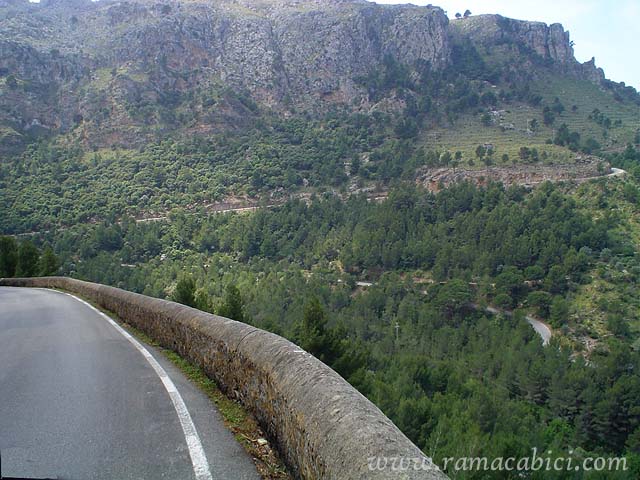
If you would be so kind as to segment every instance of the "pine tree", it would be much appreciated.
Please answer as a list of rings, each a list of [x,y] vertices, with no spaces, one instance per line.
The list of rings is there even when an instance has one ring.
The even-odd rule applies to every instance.
[[[16,270],[16,275],[19,277],[32,277],[38,275],[39,260],[40,254],[37,248],[32,242],[27,240],[21,243],[18,249],[17,263]]]
[[[442,314],[451,319],[452,317],[463,310],[469,303],[472,299],[472,295],[469,287],[467,283],[459,279],[453,279],[443,286],[439,290],[434,301],[440,310]]]
[[[59,261],[51,248],[52,247],[46,247],[44,250],[40,259],[39,265],[40,275],[43,276],[51,276],[56,274],[58,270],[59,266]]]
[[[244,322],[244,306],[239,289],[235,285],[231,284],[227,286],[224,304],[219,308],[218,313],[221,316],[235,320],[240,322]]]
[[[194,279],[190,277],[182,277],[178,282],[175,290],[172,296],[172,300],[178,303],[189,306],[194,307],[196,306],[195,296],[196,284]]]
[[[0,237],[0,277],[11,277],[15,276],[17,264],[17,255],[18,247],[16,241],[11,237]]]
[[[568,322],[569,306],[567,302],[563,297],[558,295],[554,297],[552,302],[550,306],[550,314],[549,318],[553,326],[559,327],[563,324]]]
[[[327,321],[325,313],[317,297],[312,297],[305,307],[300,338],[301,346],[307,351],[318,358],[323,359],[322,357],[327,353],[328,346],[328,342],[326,326]]]

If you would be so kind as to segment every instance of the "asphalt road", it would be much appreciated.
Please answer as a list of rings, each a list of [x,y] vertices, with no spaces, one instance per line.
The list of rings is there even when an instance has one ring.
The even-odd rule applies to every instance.
[[[547,346],[550,342],[553,335],[553,333],[549,326],[543,322],[529,315],[525,315],[525,319],[542,339],[543,346]],[[502,313],[510,316],[513,315],[513,312],[508,310],[503,310],[490,306],[485,307],[485,311],[493,315]],[[476,309],[482,308],[478,305],[473,303],[473,308]]]
[[[527,315],[525,318],[526,320],[534,329],[542,339],[544,347],[545,346],[549,345],[553,334],[549,326],[543,322],[531,316]]]
[[[2,456],[2,475],[9,477],[42,477],[75,480],[101,479],[118,480],[146,479],[199,480],[256,480],[260,478],[251,459],[224,426],[220,415],[208,398],[177,369],[152,347],[142,346],[152,355],[149,359],[109,321],[91,308],[70,296],[57,292],[44,290],[0,287],[0,449]]]

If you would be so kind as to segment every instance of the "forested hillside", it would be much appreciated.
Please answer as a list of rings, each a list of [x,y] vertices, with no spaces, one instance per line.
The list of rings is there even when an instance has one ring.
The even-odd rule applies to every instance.
[[[344,197],[363,192],[384,195],[394,180],[416,180],[436,189],[442,176],[466,179],[502,178],[508,183],[527,183],[544,166],[557,166],[568,179],[607,174],[608,165],[601,153],[619,151],[640,140],[640,98],[634,88],[608,81],[592,61],[581,65],[574,58],[570,39],[561,26],[515,21],[498,16],[470,16],[449,21],[437,7],[381,6],[362,1],[304,2],[246,2],[227,0],[211,4],[197,2],[179,3],[60,1],[37,4],[17,0],[0,3],[0,146],[3,152],[0,170],[2,233],[21,233],[132,216],[157,218],[178,207],[190,209],[226,203],[271,204],[332,189]],[[268,51],[269,62],[244,50],[245,41]],[[323,53],[312,61],[304,43]],[[306,42],[296,41],[301,32],[315,32]],[[554,181],[553,169],[543,177]],[[365,56],[353,58],[354,49]]]
[[[531,445],[562,455],[578,446],[576,459],[595,454],[625,454],[637,469],[638,430],[639,352],[631,346],[638,338],[637,296],[640,267],[634,254],[638,244],[624,233],[631,224],[625,214],[610,214],[610,202],[637,217],[638,201],[636,180],[603,180],[574,189],[546,184],[530,193],[522,188],[492,184],[483,190],[467,182],[435,194],[419,189],[396,188],[382,204],[358,196],[345,201],[330,195],[307,202],[295,201],[256,213],[204,215],[177,212],[165,221],[91,225],[43,235],[65,261],[62,272],[189,304],[286,335],[328,363],[382,408],[420,447],[443,457],[466,455],[526,455]],[[547,321],[555,330],[551,345],[547,347],[524,320],[525,312]],[[484,304],[515,311],[512,316],[483,314]],[[640,172],[636,153],[624,165]],[[468,473],[455,478],[481,478]],[[587,290],[590,304],[582,304]]]
[[[384,6],[356,0],[182,2],[57,0],[33,4],[20,0],[0,1],[0,277],[63,274],[170,299],[267,329],[293,340],[334,368],[382,409],[421,448],[436,459],[465,456],[527,456],[533,446],[556,457],[627,456],[630,470],[623,472],[537,472],[525,479],[626,479],[640,476],[640,96],[633,88],[609,81],[594,62],[577,63],[568,34],[562,27],[469,13],[451,21],[438,7]],[[456,479],[523,478],[516,473],[448,472]],[[527,321],[548,325],[553,337],[546,347]]]

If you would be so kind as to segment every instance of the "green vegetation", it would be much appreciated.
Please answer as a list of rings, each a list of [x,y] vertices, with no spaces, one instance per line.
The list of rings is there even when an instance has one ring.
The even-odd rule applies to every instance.
[[[56,234],[55,249],[63,260],[63,272],[157,296],[198,303],[202,309],[223,313],[292,339],[332,366],[384,410],[421,448],[436,457],[464,455],[526,455],[532,445],[561,455],[579,446],[581,454],[625,454],[637,469],[636,439],[640,418],[632,406],[639,393],[640,352],[631,348],[639,333],[628,315],[634,312],[634,280],[627,276],[627,291],[617,304],[599,303],[600,293],[591,296],[603,321],[593,330],[580,314],[584,292],[597,287],[600,277],[618,282],[605,272],[637,269],[629,249],[630,240],[619,233],[626,227],[624,215],[611,215],[602,200],[588,192],[602,188],[614,189],[631,209],[633,177],[626,181],[597,182],[580,187],[575,195],[549,183],[530,193],[520,188],[493,184],[483,190],[465,183],[435,194],[401,186],[380,204],[356,196],[345,201],[330,195],[305,203],[298,200],[248,215],[226,214],[199,216],[176,212],[165,222],[80,225]],[[543,348],[539,338],[521,317],[526,311],[546,319],[558,329],[551,347]],[[473,303],[516,310],[513,316],[488,316],[471,307]],[[586,334],[596,336],[597,346],[576,355]],[[368,279],[372,286],[357,286],[361,279]]]
[[[8,237],[0,236],[0,278],[5,277],[21,277],[50,276],[54,275],[58,272],[60,265],[59,259],[54,253],[50,246],[46,246],[41,254],[40,250],[29,240],[25,240],[18,242],[13,237]]]
[[[195,281],[189,277],[185,277],[180,279],[177,283],[175,290],[171,298],[175,302],[192,307],[196,306],[195,292],[196,286]]]
[[[466,161],[472,159],[477,145],[492,144],[499,155],[505,154],[514,159],[521,147],[536,148],[551,163],[568,163],[575,157],[567,147],[589,153],[618,150],[630,142],[635,142],[640,122],[640,103],[636,92],[631,88],[605,81],[604,86],[599,86],[585,79],[578,79],[555,71],[552,64],[520,45],[516,48],[509,42],[472,43],[464,33],[468,21],[451,23],[454,35],[453,52],[454,65],[451,69],[450,86],[456,93],[457,103],[451,97],[445,101],[446,122],[441,120],[419,134],[419,141],[432,147],[461,151]],[[563,124],[579,138],[580,142],[555,142],[557,129]],[[510,27],[507,19],[502,19],[501,28],[508,32]],[[527,61],[535,65],[534,73]],[[444,98],[439,91],[435,97]]]
[[[630,330],[629,341],[634,342],[636,347],[640,346],[637,337],[640,332],[640,306],[637,288],[640,271],[637,264],[637,253],[640,242],[640,203],[637,195],[640,176],[640,155],[635,148],[629,147],[623,152],[613,155],[611,159],[614,165],[623,168],[630,173],[621,181],[613,182],[600,182],[584,185],[577,189],[575,196],[582,210],[596,212],[600,215],[606,214],[615,219],[618,227],[612,232],[619,243],[620,247],[614,250],[606,249],[601,253],[598,267],[592,272],[593,280],[580,288],[572,299],[573,311],[571,315],[580,320],[581,328],[587,332],[594,338],[601,338],[617,331],[625,333],[619,326],[621,316]]]
[[[553,103],[556,97],[566,109],[558,116],[560,122],[567,124],[570,130],[579,132],[583,139],[593,138],[605,145],[610,149],[624,148],[629,142],[633,142],[640,120],[640,105],[633,101],[627,101],[614,91],[607,91],[586,80],[576,80],[556,75],[551,75],[542,80],[534,83],[532,90],[542,96],[544,103]],[[605,121],[608,117],[609,122],[599,122],[601,116]]]
[[[140,151],[126,150],[101,150],[94,152],[52,144],[41,144],[30,148],[21,156],[11,158],[0,166],[1,207],[0,229],[7,233],[30,231],[93,221],[111,221],[124,214],[134,215],[167,212],[174,208],[205,204],[221,200],[228,196],[249,197],[270,192],[288,192],[302,189],[305,183],[318,189],[325,185],[344,186],[347,180],[344,163],[362,151],[380,151],[378,160],[361,168],[361,175],[371,180],[389,181],[411,153],[409,145],[392,142],[383,147],[384,119],[377,120],[371,117],[353,116],[318,122],[304,122],[298,119],[283,121],[274,119],[272,123],[237,136],[219,135],[208,139],[196,138],[188,142],[168,141],[148,146]]]
[[[55,275],[58,271],[60,264],[59,260],[55,254],[50,246],[46,246],[39,258],[39,276],[51,276]]]
[[[16,241],[10,237],[0,237],[0,277],[14,277],[16,272],[17,264],[17,255],[18,247]]]
[[[244,321],[244,311],[243,303],[240,292],[236,286],[232,284],[227,286],[225,299],[223,305],[218,310],[219,315],[239,321]]]

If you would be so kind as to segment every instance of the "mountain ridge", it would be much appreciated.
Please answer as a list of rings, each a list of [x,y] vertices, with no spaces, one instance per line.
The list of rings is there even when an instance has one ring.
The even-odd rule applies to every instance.
[[[536,63],[597,84],[604,82],[604,72],[591,61],[581,65],[574,57],[571,41],[561,25],[507,19],[498,15],[480,16],[450,21],[439,6],[379,5],[362,0],[249,2],[233,0],[218,2],[189,2],[50,0],[37,4],[19,0],[4,0],[0,5],[0,96],[4,113],[0,115],[5,141],[70,133],[75,141],[94,146],[135,145],[174,131],[206,134],[244,125],[262,107],[284,113],[295,111],[325,112],[336,107],[368,113],[377,102],[358,80],[382,69],[388,57],[408,68],[411,81],[427,72],[435,75],[456,66],[454,42],[471,42],[471,48],[490,51],[497,45],[507,45],[524,60],[524,76],[531,76]],[[507,64],[498,66],[505,71],[515,67]],[[190,120],[193,127],[183,127]]]

